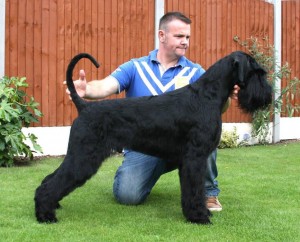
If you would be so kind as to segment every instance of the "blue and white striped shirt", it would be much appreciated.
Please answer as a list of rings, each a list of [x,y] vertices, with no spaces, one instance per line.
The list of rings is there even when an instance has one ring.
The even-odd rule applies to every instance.
[[[111,75],[119,81],[120,88],[119,92],[126,91],[126,97],[133,97],[144,96],[157,95],[174,90],[187,84],[195,82],[205,71],[200,65],[194,63],[183,56],[179,60],[176,66],[170,68],[164,72],[162,72],[159,61],[157,59],[157,50],[152,50],[148,56],[140,57],[142,58],[133,59],[119,66]]]

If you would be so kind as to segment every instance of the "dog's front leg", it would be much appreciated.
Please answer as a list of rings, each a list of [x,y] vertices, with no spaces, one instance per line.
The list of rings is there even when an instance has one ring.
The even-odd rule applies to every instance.
[[[209,224],[210,222],[209,216],[211,215],[210,211],[206,208],[206,200],[204,188],[205,174],[206,170],[207,158],[206,156],[194,156],[190,154],[185,157],[182,163],[179,167],[179,172],[181,188],[181,196],[182,210],[184,215],[188,221],[195,223],[205,224]]]

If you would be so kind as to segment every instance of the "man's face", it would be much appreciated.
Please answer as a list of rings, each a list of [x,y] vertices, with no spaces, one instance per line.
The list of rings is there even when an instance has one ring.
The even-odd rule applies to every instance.
[[[187,24],[179,20],[173,20],[168,24],[167,28],[160,33],[160,39],[162,43],[164,48],[169,55],[174,55],[178,57],[186,55],[186,51],[189,46],[190,32],[190,24]]]

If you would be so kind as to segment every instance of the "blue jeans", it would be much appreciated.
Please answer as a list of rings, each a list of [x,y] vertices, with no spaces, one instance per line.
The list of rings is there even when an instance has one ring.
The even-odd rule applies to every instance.
[[[147,197],[158,180],[160,176],[177,168],[171,164],[159,158],[132,151],[125,151],[123,163],[117,170],[114,181],[113,192],[116,199],[119,203],[131,205],[136,205],[144,202]],[[217,159],[217,152],[216,150],[207,158],[207,168],[205,180],[205,190],[206,196],[218,196],[220,191],[218,187],[218,181],[215,179],[218,175],[218,171],[216,163]]]
[[[175,169],[177,167],[170,168],[170,163],[155,157],[132,151],[126,151],[124,154],[124,159],[122,165],[118,169],[114,179],[113,192],[116,199],[119,203],[131,205],[136,205],[141,203],[145,200],[160,177],[163,174]],[[218,174],[216,163],[216,156],[217,154],[216,149],[209,157],[207,161],[207,171],[205,181],[206,196],[218,196],[219,192],[218,183],[215,179]]]

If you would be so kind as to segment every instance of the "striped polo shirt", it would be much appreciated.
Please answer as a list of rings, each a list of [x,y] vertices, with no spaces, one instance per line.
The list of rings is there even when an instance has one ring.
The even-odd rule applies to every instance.
[[[153,95],[157,95],[174,90],[188,84],[196,81],[205,71],[200,65],[194,63],[183,56],[181,56],[177,64],[164,72],[157,58],[157,54],[158,50],[152,50],[148,56],[140,57],[142,58],[133,59],[121,65],[111,74],[119,83],[119,92],[126,91],[126,97],[148,96]]]

